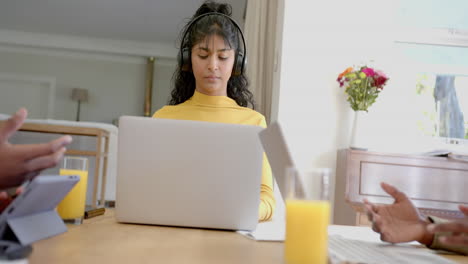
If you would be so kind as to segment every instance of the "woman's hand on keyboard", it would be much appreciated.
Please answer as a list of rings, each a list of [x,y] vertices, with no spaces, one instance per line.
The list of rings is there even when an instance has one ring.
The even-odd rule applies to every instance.
[[[393,186],[385,183],[381,183],[381,186],[385,192],[392,196],[395,200],[393,204],[385,205],[380,205],[374,204],[365,199],[364,201],[367,211],[368,218],[372,223],[372,229],[381,235],[381,240],[393,243],[417,241],[423,244],[430,245],[434,236],[427,231],[426,227],[429,223],[429,221],[422,217],[417,209],[404,193]]]
[[[465,215],[465,219],[458,220],[445,223],[437,224],[433,224],[429,225],[427,229],[429,233],[433,234],[437,232],[451,232],[451,234],[446,236],[440,236],[440,242],[448,245],[459,246],[468,246],[468,206],[459,205],[459,210]]]

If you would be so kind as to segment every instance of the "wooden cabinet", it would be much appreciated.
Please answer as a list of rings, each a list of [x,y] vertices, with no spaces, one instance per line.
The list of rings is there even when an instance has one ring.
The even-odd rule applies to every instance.
[[[457,207],[460,203],[468,204],[468,162],[444,157],[433,157],[384,153],[346,149],[338,151],[335,195],[334,224],[356,225],[367,224],[362,202],[365,197],[372,202],[388,204],[394,202],[392,198],[383,191],[380,186],[380,182],[386,182],[395,186],[408,195],[423,214],[428,214],[448,218],[463,218]]]

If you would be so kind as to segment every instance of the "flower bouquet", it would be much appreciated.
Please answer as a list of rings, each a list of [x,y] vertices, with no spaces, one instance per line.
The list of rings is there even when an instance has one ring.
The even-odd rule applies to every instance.
[[[379,94],[388,80],[388,77],[382,72],[366,66],[356,68],[350,67],[340,74],[337,79],[341,87],[345,86],[345,92],[349,95],[347,99],[354,111],[354,119],[352,129],[350,147],[351,149],[367,150],[369,136],[367,127],[368,123],[367,118],[368,109],[376,100]]]
[[[383,89],[389,78],[381,71],[365,66],[357,68],[350,67],[340,74],[337,79],[341,87],[346,86],[345,91],[348,95],[347,99],[354,111],[368,111],[368,109],[376,100],[379,94]]]

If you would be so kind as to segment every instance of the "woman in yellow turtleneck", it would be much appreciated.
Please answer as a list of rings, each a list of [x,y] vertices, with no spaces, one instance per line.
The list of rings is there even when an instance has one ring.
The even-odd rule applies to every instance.
[[[230,5],[211,2],[205,2],[197,11],[182,33],[181,46],[181,51],[177,68],[173,78],[175,81],[169,104],[156,112],[152,117],[159,118],[204,121],[226,123],[255,125],[266,127],[266,122],[263,115],[247,107],[249,105],[254,106],[251,92],[247,88],[248,82],[244,72],[244,61],[242,55],[246,53],[238,45],[244,40],[240,38],[240,29],[230,17],[231,13]],[[269,163],[264,154],[262,174],[259,215],[259,221],[265,221],[270,219],[275,208],[275,200],[273,194],[273,180]]]

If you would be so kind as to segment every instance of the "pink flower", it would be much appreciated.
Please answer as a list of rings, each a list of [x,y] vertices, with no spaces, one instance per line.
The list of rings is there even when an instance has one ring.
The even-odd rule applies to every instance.
[[[375,73],[374,80],[374,84],[378,89],[383,90],[383,86],[385,85],[388,80],[388,76],[387,78],[386,74],[379,70],[376,70]]]
[[[386,74],[381,71],[381,70],[377,70],[375,71],[376,75],[386,78],[387,79],[389,78],[385,75]]]
[[[345,83],[346,79],[347,78],[339,77],[337,78],[337,82],[338,82],[340,87],[343,87]]]
[[[365,67],[367,68],[363,68],[361,71],[369,77],[369,76],[372,77],[376,74],[375,73],[373,69],[371,68]]]
[[[378,89],[383,90],[383,87],[386,83],[388,79],[384,74],[384,76],[380,75],[375,75],[374,80],[374,84]]]

